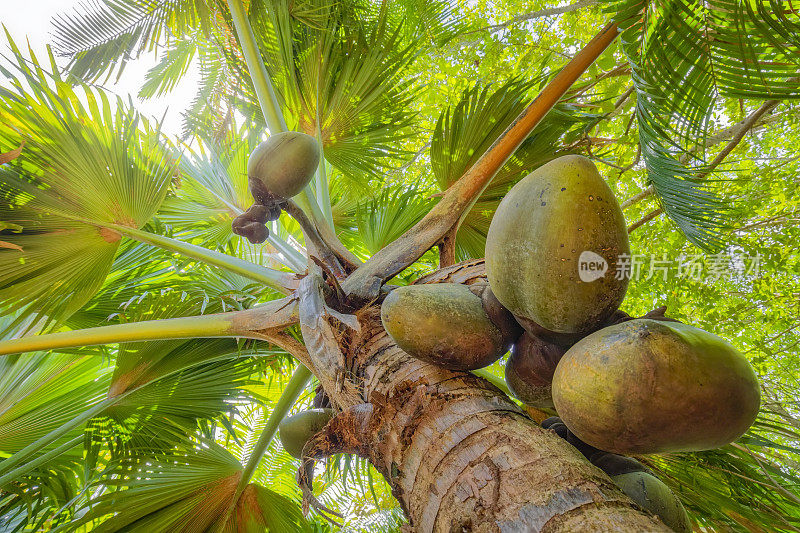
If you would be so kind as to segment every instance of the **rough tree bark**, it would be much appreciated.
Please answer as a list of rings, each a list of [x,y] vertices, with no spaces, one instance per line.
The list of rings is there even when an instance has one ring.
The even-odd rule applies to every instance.
[[[407,515],[413,532],[532,532],[671,531],[657,519],[638,510],[601,471],[589,463],[576,449],[529,419],[512,401],[487,381],[468,373],[451,371],[415,359],[399,349],[382,327],[378,304],[357,312],[362,331],[343,336],[341,345],[346,356],[350,378],[358,385],[365,403],[345,410],[308,444],[303,453],[317,459],[339,451],[363,454],[384,475]],[[462,263],[423,278],[418,282],[486,283],[482,260]],[[337,391],[330,391],[331,400],[337,403]]]

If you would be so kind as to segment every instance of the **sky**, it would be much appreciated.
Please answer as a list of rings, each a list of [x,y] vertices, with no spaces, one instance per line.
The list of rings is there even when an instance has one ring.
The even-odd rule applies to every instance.
[[[167,134],[178,135],[181,130],[181,114],[194,97],[198,77],[196,65],[192,65],[187,75],[173,92],[158,98],[142,101],[136,96],[146,73],[156,62],[157,57],[150,53],[128,64],[118,83],[112,83],[113,78],[104,86],[126,99],[130,93],[138,110],[145,115],[159,119],[165,114],[163,128]],[[4,25],[20,48],[24,48],[27,38],[38,57],[46,62],[46,45],[52,42],[52,26],[50,19],[54,14],[71,12],[87,0],[2,0],[3,4],[9,3],[12,7],[5,5],[0,10],[0,22]],[[9,52],[4,36],[0,36],[0,53],[5,54]],[[64,65],[69,61],[65,58],[58,58],[59,64]]]

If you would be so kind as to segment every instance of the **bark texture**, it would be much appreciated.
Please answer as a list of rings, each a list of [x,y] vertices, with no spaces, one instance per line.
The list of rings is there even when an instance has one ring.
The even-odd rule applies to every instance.
[[[359,383],[365,404],[345,410],[304,451],[317,458],[339,450],[364,454],[383,473],[409,518],[411,529],[418,532],[562,532],[593,531],[670,532],[659,520],[638,510],[607,476],[584,459],[579,452],[557,436],[533,423],[519,408],[490,383],[469,373],[452,371],[414,359],[398,348],[381,326],[379,307],[374,305],[359,312],[361,330],[343,341],[350,377]],[[485,282],[481,260],[456,265],[419,281],[468,283]]]

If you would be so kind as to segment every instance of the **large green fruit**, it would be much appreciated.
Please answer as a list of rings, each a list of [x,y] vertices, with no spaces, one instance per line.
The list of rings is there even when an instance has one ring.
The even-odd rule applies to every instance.
[[[626,454],[706,450],[728,444],[743,434],[754,421],[759,409],[760,395],[756,375],[745,357],[726,341],[713,334],[685,324],[647,319],[636,319],[602,329],[584,338],[567,351],[557,366],[553,380],[552,391],[555,408],[569,429],[582,440],[602,450]]]
[[[303,133],[290,131],[274,134],[255,148],[249,157],[247,169],[251,193],[258,202],[266,204],[270,197],[290,198],[303,190],[315,173],[319,164],[320,154],[319,144],[315,138]]]
[[[688,533],[692,531],[691,522],[685,509],[680,501],[670,489],[660,480],[647,472],[639,471],[611,476],[611,478],[627,496],[643,509],[659,517],[663,523],[678,533]]]
[[[381,318],[385,329],[402,350],[419,359],[457,370],[471,370],[484,367],[496,361],[506,352],[521,330],[506,311],[492,308],[485,292],[489,287],[485,285],[471,288],[464,285],[441,283],[443,284],[414,285],[397,288],[386,297],[381,308]]]
[[[505,376],[507,385],[513,394],[523,403],[540,408],[552,408],[551,384],[553,375],[557,365],[567,349],[543,340],[526,332],[516,342],[511,349],[511,356],[505,367]]]
[[[624,298],[629,276],[617,275],[617,257],[629,253],[627,230],[621,210],[612,192],[590,160],[581,156],[572,155],[558,158],[544,165],[523,179],[508,192],[497,209],[488,232],[485,251],[486,269],[490,285],[498,300],[517,317],[526,329],[540,336],[548,331],[563,335],[576,334],[574,338],[563,339],[568,343],[595,329],[616,310]]]
[[[333,409],[310,409],[285,418],[279,425],[279,437],[283,447],[292,457],[299,459],[301,458],[303,448],[310,438],[322,429],[334,415]]]

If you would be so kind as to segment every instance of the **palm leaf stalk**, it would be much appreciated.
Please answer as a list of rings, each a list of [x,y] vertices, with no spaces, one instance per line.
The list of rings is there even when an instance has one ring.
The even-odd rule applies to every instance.
[[[219,267],[270,287],[284,294],[290,294],[293,289],[297,287],[297,279],[294,274],[268,268],[242,259],[168,237],[124,226],[113,224],[103,224],[103,226],[117,231],[140,242],[178,253],[184,256],[201,261],[206,264]]]
[[[15,339],[0,341],[0,355],[29,352],[128,342],[175,339],[187,339],[201,337],[223,337],[232,335],[234,315],[239,312],[127,323],[77,330],[65,331],[41,335],[26,336]]]
[[[226,0],[228,4],[242,51],[255,88],[258,100],[268,126],[272,133],[287,131],[287,126],[278,104],[276,96],[259,51],[252,28],[248,20],[246,12],[241,0]]]
[[[236,503],[252,477],[261,459],[269,446],[277,431],[279,425],[289,412],[311,379],[312,373],[304,366],[300,364],[293,374],[273,408],[241,474],[229,507],[227,512],[220,517],[218,532],[221,531]]]
[[[196,316],[143,321],[52,333],[41,335],[33,335],[0,341],[0,355],[126,342],[176,339],[226,337],[240,337],[270,340],[270,330],[282,329],[298,322],[296,301],[290,297],[277,300],[273,300],[264,305],[247,310]]]

